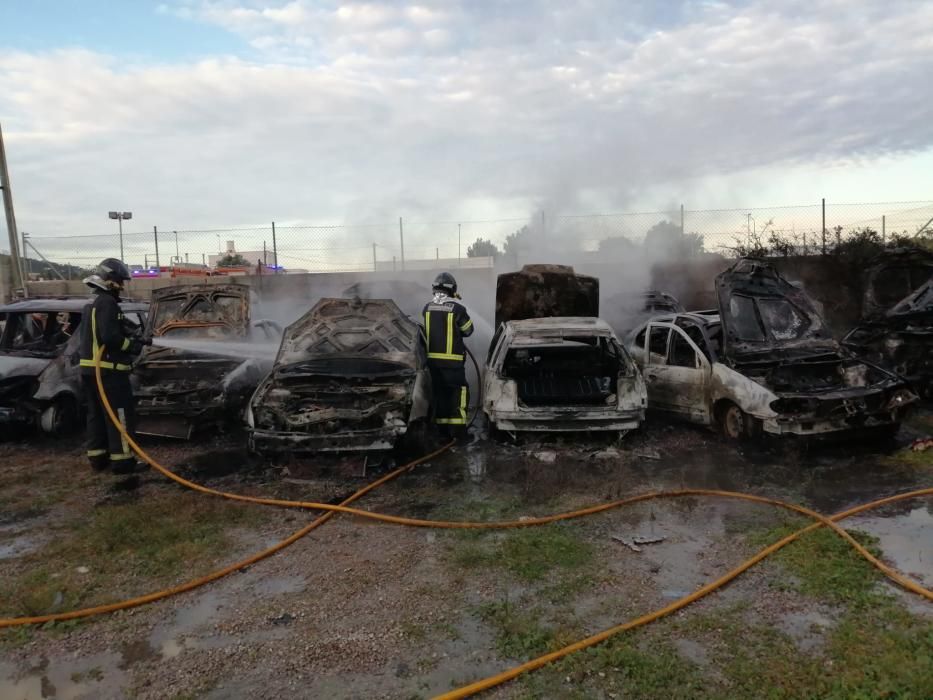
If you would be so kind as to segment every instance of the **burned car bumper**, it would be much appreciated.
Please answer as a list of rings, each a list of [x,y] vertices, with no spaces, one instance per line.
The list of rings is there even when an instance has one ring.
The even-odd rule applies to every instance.
[[[644,411],[623,412],[611,411],[597,413],[576,411],[498,411],[487,411],[490,419],[497,429],[509,432],[526,431],[551,432],[618,431],[636,430],[644,420]]]
[[[917,395],[905,388],[898,388],[891,392],[878,392],[871,394],[839,399],[822,400],[813,398],[784,398],[775,402],[779,415],[763,420],[762,425],[763,432],[774,435],[794,435],[807,436],[868,432],[893,428],[899,425],[910,408],[918,399]],[[798,411],[780,410],[788,404],[797,405]]]
[[[398,440],[407,432],[407,425],[392,431],[381,429],[361,430],[345,433],[324,433],[314,436],[303,432],[283,432],[253,429],[249,433],[249,450],[262,454],[307,453],[370,452],[385,452],[393,449]]]

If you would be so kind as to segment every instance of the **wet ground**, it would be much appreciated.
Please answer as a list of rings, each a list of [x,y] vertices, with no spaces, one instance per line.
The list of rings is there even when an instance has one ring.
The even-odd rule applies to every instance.
[[[724,573],[760,548],[757,536],[798,520],[776,508],[729,499],[692,496],[648,501],[581,520],[540,528],[482,534],[396,527],[340,516],[278,555],[193,592],[139,608],[78,623],[8,631],[0,640],[0,698],[429,697],[667,604]],[[929,415],[923,415],[895,444],[814,446],[802,444],[732,445],[702,430],[658,423],[617,443],[607,440],[552,439],[511,445],[476,439],[385,485],[359,503],[363,508],[423,518],[457,520],[515,519],[572,509],[646,492],[698,488],[747,492],[796,503],[830,514],[872,499],[933,485],[933,463],[904,450],[911,440],[933,432]],[[493,690],[492,697],[735,697],[744,682],[740,671],[723,671],[718,660],[726,642],[698,622],[720,615],[713,627],[721,631],[734,613],[777,636],[780,652],[831,662],[832,635],[846,615],[846,601],[809,592],[795,572],[769,561],[709,598],[646,631],[631,632],[634,645],[663,644],[672,656],[663,675],[638,676],[636,656],[621,656],[604,666],[601,657]],[[11,497],[0,510],[0,566],[10,575],[24,575],[75,511],[92,520],[135,499],[161,499],[166,518],[181,517],[170,508],[180,489],[150,475],[126,496],[101,479],[82,476],[67,493],[51,485],[83,471],[78,444],[34,446],[26,442],[1,446],[3,464],[42,465],[5,483]],[[218,440],[191,446],[155,442],[151,452],[168,465],[219,489],[294,499],[331,501],[366,483],[366,479],[266,467]],[[906,501],[846,520],[843,525],[873,536],[884,560],[926,587],[933,587],[933,498]],[[140,570],[103,595],[117,599],[192,578],[272,544],[314,517],[302,511],[273,510],[261,522],[237,521],[225,546],[190,568],[182,564],[158,582]],[[872,585],[920,625],[933,620],[933,606],[882,581]],[[13,602],[0,599],[0,617],[23,614]],[[686,692],[689,674],[704,678],[704,690]],[[670,670],[679,664],[691,670],[682,678]],[[798,697],[792,687],[780,696]]]

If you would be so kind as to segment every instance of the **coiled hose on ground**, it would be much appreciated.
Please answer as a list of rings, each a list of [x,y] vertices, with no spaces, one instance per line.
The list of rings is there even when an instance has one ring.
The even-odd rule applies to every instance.
[[[711,496],[737,499],[776,506],[804,515],[814,520],[812,524],[770,545],[722,576],[690,594],[664,607],[625,623],[610,628],[551,653],[539,657],[501,673],[438,696],[446,700],[466,697],[491,688],[578,651],[600,643],[617,634],[650,623],[685,607],[725,585],[762,560],[807,533],[825,525],[847,541],[860,555],[898,585],[931,601],[933,593],[880,561],[836,523],[841,520],[877,507],[922,496],[933,496],[933,488],[916,490],[873,501],[827,517],[804,507],[752,494],[704,489],[683,489],[674,491],[646,493],[573,511],[515,521],[479,522],[436,521],[381,514],[348,506],[370,491],[444,452],[451,447],[451,443],[382,477],[363,488],[338,505],[313,502],[302,502],[247,496],[215,490],[185,479],[165,468],[145,452],[125,430],[112,409],[103,387],[99,362],[103,352],[102,348],[97,357],[96,378],[103,405],[110,418],[139,457],[170,480],[199,492],[232,500],[275,506],[324,511],[323,515],[272,547],[210,574],[171,588],[119,602],[69,612],[30,617],[0,619],[0,628],[80,618],[138,606],[197,588],[282,550],[325,522],[336,513],[344,513],[392,524],[417,527],[452,529],[496,529],[540,526],[559,521],[588,516],[646,500],[691,496]]]

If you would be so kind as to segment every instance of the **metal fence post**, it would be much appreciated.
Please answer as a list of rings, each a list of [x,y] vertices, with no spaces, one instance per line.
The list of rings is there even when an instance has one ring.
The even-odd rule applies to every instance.
[[[279,270],[279,265],[277,255],[277,249],[276,230],[275,223],[273,220],[272,225],[272,231],[273,253],[273,262],[275,269],[277,275]]]
[[[826,202],[825,198],[822,198],[822,254],[826,255],[827,250],[826,249]]]
[[[881,235],[882,237],[882,242],[885,242],[886,238],[886,215],[882,215],[882,231]]]
[[[155,248],[156,266],[159,271],[161,277],[161,271],[159,258],[158,235],[157,227],[153,225],[154,238],[155,244]]]
[[[401,268],[404,272],[405,268],[405,256],[404,243],[403,224],[402,217],[399,217],[399,224],[400,246],[400,254]]]
[[[375,242],[372,245],[373,265],[373,269],[374,273],[378,269],[377,262],[377,246]]]
[[[680,232],[682,236],[685,235],[684,216],[684,206],[682,203],[680,206]]]

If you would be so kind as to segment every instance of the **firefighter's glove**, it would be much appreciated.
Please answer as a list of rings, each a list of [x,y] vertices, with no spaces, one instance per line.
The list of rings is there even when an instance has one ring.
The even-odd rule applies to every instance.
[[[139,355],[147,344],[143,339],[137,338],[132,338],[127,352],[131,355]]]

